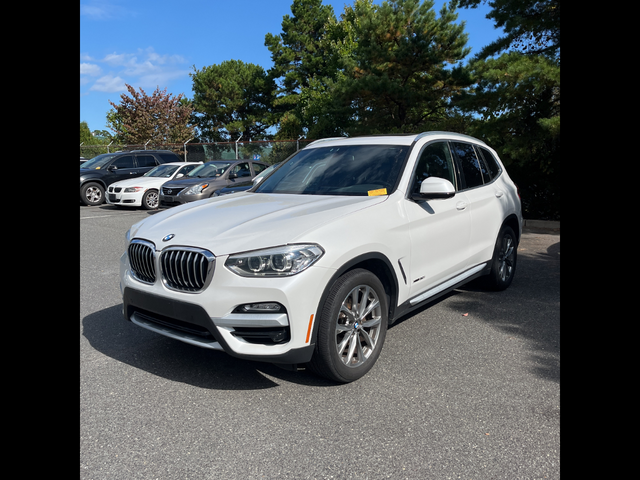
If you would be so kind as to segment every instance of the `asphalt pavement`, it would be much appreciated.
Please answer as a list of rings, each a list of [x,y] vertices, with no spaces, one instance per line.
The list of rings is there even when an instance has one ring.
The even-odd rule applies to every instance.
[[[487,292],[470,283],[391,326],[380,359],[366,377],[347,385],[335,385],[308,372],[289,372],[272,365],[239,360],[225,354],[184,344],[142,329],[124,320],[118,282],[118,259],[124,250],[126,229],[154,212],[103,207],[80,207],[80,478],[84,480],[127,479],[461,479],[560,479],[560,346],[559,319],[560,229],[526,225],[518,251],[517,273],[510,288],[502,293]]]

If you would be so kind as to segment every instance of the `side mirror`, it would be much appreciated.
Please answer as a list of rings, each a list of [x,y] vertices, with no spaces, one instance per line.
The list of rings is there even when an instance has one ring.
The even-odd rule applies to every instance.
[[[182,173],[178,173],[175,178],[177,179],[180,178],[184,177],[184,174]]]
[[[111,172],[114,172],[118,170],[118,167],[114,165],[112,165],[108,167],[107,170]]]
[[[419,194],[412,194],[411,197],[413,200],[444,199],[453,197],[455,194],[455,188],[450,181],[439,177],[429,177],[423,181],[421,185]]]
[[[229,179],[234,179],[238,177],[239,176],[235,173],[229,173],[228,178]]]

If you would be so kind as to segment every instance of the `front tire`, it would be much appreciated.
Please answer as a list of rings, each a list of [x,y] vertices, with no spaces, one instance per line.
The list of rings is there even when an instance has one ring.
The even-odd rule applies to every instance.
[[[372,368],[380,354],[386,335],[388,320],[388,312],[387,297],[383,286],[379,279],[370,271],[362,269],[355,269],[343,275],[333,284],[320,314],[316,349],[309,365],[310,369],[319,375],[338,382],[345,383],[354,381],[362,377]]]
[[[157,190],[148,190],[144,195],[142,199],[142,207],[147,210],[153,210],[158,208],[159,204],[159,194]]]

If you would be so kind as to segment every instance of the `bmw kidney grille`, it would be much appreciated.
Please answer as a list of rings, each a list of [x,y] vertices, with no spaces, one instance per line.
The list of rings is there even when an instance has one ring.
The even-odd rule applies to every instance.
[[[162,281],[166,287],[173,290],[194,293],[202,291],[209,283],[212,277],[215,263],[215,256],[207,250],[183,246],[169,247],[160,252],[158,262],[154,244],[143,240],[133,239],[128,249],[129,260],[134,277],[143,283],[154,284],[157,278],[157,266],[160,266]]]

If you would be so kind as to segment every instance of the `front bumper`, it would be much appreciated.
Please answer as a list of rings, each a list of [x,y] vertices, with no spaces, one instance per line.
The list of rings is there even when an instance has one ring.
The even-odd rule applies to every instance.
[[[159,201],[159,205],[163,207],[170,207],[177,206],[203,199],[209,198],[209,193],[203,193],[191,195],[187,195],[181,192],[180,194],[176,195],[166,195],[160,192]]]
[[[136,207],[140,207],[142,204],[142,197],[145,192],[140,192],[126,193],[122,190],[119,192],[115,192],[114,188],[110,186],[105,194],[105,198],[107,203],[113,205]]]
[[[227,256],[217,257],[212,280],[208,287],[200,293],[179,292],[168,289],[160,279],[151,284],[144,284],[132,277],[126,252],[121,259],[120,271],[123,300],[123,312],[126,319],[139,326],[178,340],[205,348],[224,351],[233,357],[283,364],[302,364],[310,360],[314,350],[313,327],[323,289],[322,285],[326,285],[334,272],[329,269],[313,266],[297,275],[283,278],[242,278],[223,267]],[[284,307],[281,313],[237,313],[238,306],[260,302],[276,302]]]

